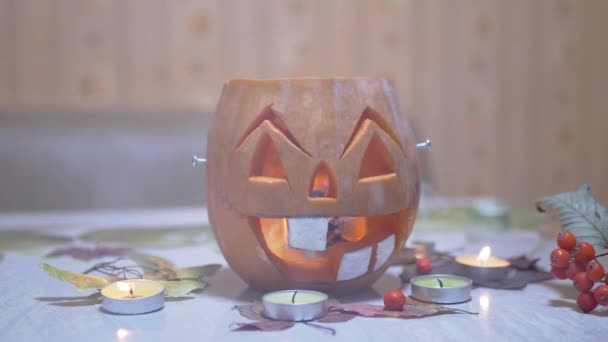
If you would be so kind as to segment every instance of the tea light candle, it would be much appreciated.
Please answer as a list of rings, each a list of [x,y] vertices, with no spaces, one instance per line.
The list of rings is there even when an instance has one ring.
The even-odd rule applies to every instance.
[[[164,304],[164,295],[165,287],[159,282],[150,280],[138,279],[129,279],[112,283],[105,287],[101,290],[102,300],[102,308],[109,312],[119,314],[139,314],[146,313],[158,310],[162,308]]]
[[[415,277],[411,279],[411,285],[412,297],[418,300],[427,302],[443,304],[449,304],[465,302],[471,300],[471,294],[472,280],[464,277],[451,275],[441,275],[427,275]]]
[[[455,261],[459,264],[459,269],[461,273],[474,279],[495,280],[500,280],[505,279],[508,275],[510,263],[508,260],[492,256],[490,247],[486,246],[480,252],[478,256],[473,255],[461,256],[456,257]]]
[[[430,242],[414,241],[413,243],[412,241],[412,246],[415,250],[415,258],[418,259],[431,256],[435,251],[435,244],[434,242]]]
[[[328,310],[328,295],[322,292],[307,290],[284,290],[269,293],[264,295],[262,299],[264,307],[264,314],[269,318],[277,320],[300,321],[306,321],[315,319],[324,316]]]

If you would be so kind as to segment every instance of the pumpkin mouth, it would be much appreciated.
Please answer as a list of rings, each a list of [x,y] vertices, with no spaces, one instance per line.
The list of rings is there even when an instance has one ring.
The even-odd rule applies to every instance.
[[[400,241],[404,241],[403,236],[406,230],[409,209],[403,209],[394,213],[377,216],[324,217],[316,216],[296,216],[274,218],[249,216],[249,222],[265,254],[277,269],[288,279],[295,282],[315,283],[351,280],[377,270],[386,265]]]

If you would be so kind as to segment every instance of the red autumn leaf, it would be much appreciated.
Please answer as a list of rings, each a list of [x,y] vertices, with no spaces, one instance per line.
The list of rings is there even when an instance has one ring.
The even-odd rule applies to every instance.
[[[51,257],[70,256],[76,259],[87,261],[97,258],[108,256],[124,256],[129,249],[118,247],[109,247],[97,246],[93,248],[84,247],[78,246],[71,246],[73,247],[61,248],[57,249],[53,251],[46,255],[46,257]]]
[[[258,320],[269,320],[263,314],[263,303],[256,301],[249,304],[237,306],[234,307],[234,309],[237,309],[242,316],[251,320],[257,321]]]
[[[463,310],[445,307],[440,305],[430,304],[406,304],[402,311],[393,311],[385,310],[383,306],[368,304],[351,303],[353,304],[340,304],[330,307],[330,312],[339,312],[347,314],[354,314],[365,317],[382,317],[405,318],[416,318],[442,314],[461,313],[476,314],[474,313]]]
[[[324,316],[315,320],[315,322],[322,323],[340,323],[345,322],[351,320],[357,316],[357,314],[338,311],[330,311]]]
[[[253,330],[264,331],[279,331],[291,328],[295,325],[295,321],[277,321],[268,319],[263,321],[258,321],[247,323],[234,323],[230,330],[235,331],[249,331]]]
[[[329,299],[329,311],[326,315],[311,322],[305,323],[317,328],[331,330],[333,335],[336,332],[331,328],[316,325],[313,323],[339,323],[348,321],[358,316],[367,317],[417,318],[441,314],[465,313],[476,314],[463,310],[450,308],[439,305],[431,304],[407,304],[402,311],[388,311],[382,306],[367,304],[342,304],[333,299]],[[295,325],[296,322],[290,321],[281,321],[269,319],[263,315],[263,304],[257,301],[252,303],[233,307],[244,317],[254,321],[243,323],[234,323],[231,328],[234,331],[248,331],[252,330],[263,331],[278,331],[287,329]]]
[[[519,270],[536,270],[536,265],[540,258],[529,259],[526,255],[521,255],[521,256],[510,258],[509,261],[511,262],[511,266]]]
[[[234,323],[231,329],[234,331],[248,331],[252,330],[267,331],[278,331],[287,329],[293,326],[296,323],[292,321],[282,321],[267,319],[263,314],[263,304],[257,301],[252,303],[244,305],[236,306],[235,307],[243,317],[250,319],[255,322],[241,323]]]

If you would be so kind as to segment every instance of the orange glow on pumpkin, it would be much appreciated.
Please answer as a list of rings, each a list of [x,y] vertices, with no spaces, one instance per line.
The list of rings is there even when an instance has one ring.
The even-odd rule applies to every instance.
[[[253,158],[250,174],[251,177],[262,177],[286,179],[286,173],[277,148],[269,135],[265,134],[258,144],[255,152]]]
[[[332,176],[327,165],[325,163],[321,162],[314,173],[310,189],[310,198],[336,198],[337,193],[336,192],[335,181]]]
[[[324,282],[335,280],[340,266],[340,262],[344,254],[370,246],[374,246],[389,236],[395,234],[397,240],[401,239],[403,225],[407,225],[408,208],[392,214],[372,217],[342,217],[337,219],[339,223],[339,233],[343,236],[343,240],[334,244],[325,251],[310,251],[300,250],[288,247],[288,230],[286,218],[250,218],[249,222],[262,242],[264,250],[268,252],[272,260],[280,271],[295,279],[299,279],[303,281]],[[376,259],[373,256],[369,266],[370,272]]]

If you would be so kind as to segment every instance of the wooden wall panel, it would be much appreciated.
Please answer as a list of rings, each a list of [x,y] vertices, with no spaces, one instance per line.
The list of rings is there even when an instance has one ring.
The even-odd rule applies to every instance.
[[[120,49],[119,41],[123,36],[119,20],[121,13],[118,1],[100,0],[66,0],[57,2],[54,9],[57,34],[54,43],[56,62],[55,67],[50,70],[57,70],[58,77],[54,80],[58,91],[57,97],[60,103],[76,108],[87,108],[93,105],[107,106],[121,101],[122,94],[119,88],[119,58]]]
[[[455,125],[464,125],[464,130],[470,133],[462,135],[462,145],[458,147],[469,165],[462,163],[456,163],[460,169],[458,174],[470,173],[466,181],[461,182],[462,188],[458,192],[479,195],[490,193],[496,193],[497,179],[496,180],[498,151],[497,121],[499,106],[498,78],[499,48],[503,43],[498,31],[498,21],[504,16],[503,12],[494,10],[500,0],[488,0],[480,3],[474,0],[467,0],[467,6],[462,6],[458,17],[462,20],[461,24],[464,30],[461,34],[462,45],[453,47],[466,53],[464,62],[460,67],[464,69],[461,77],[449,78],[453,83],[453,90],[461,94],[460,99],[453,99],[457,103],[462,102],[462,110],[460,120],[453,123]],[[484,167],[471,167],[470,164]]]
[[[15,64],[14,55],[15,43],[14,4],[12,0],[0,0],[0,41],[3,45],[0,48],[0,104],[13,103],[15,102]]]
[[[15,35],[14,39],[15,63],[15,104],[8,103],[7,107],[23,106],[29,108],[42,108],[56,104],[57,90],[54,86],[57,77],[54,62],[56,58],[54,45],[57,38],[55,13],[52,0],[15,0],[13,4],[14,10]],[[1,46],[12,46],[7,42],[2,42]]]
[[[383,0],[374,2],[367,2],[364,9],[368,18],[362,28],[367,31],[366,40],[361,42],[360,47],[367,56],[367,67],[366,74],[379,75],[392,79],[402,95],[402,105],[408,101],[411,91],[406,85],[413,65],[408,57],[411,48],[412,28],[409,22],[411,18],[411,2]],[[407,95],[406,88],[409,92]]]
[[[452,157],[450,151],[450,146],[455,146],[453,139],[454,133],[449,128],[450,113],[446,112],[445,101],[446,88],[444,82],[447,70],[443,62],[448,58],[445,54],[447,53],[446,40],[448,14],[440,0],[416,2],[413,9],[417,14],[414,21],[417,28],[416,34],[418,38],[413,55],[414,62],[416,66],[412,74],[415,83],[412,102],[414,110],[417,114],[421,128],[425,136],[432,138],[434,146],[432,151],[424,153],[432,153],[430,167],[431,178],[435,186],[444,193],[450,195],[455,193],[449,186],[454,175],[451,171]]]
[[[501,193],[504,198],[511,203],[516,203],[523,198],[530,199],[539,194],[531,193],[534,189],[535,176],[532,163],[536,163],[540,158],[535,154],[536,134],[537,121],[533,105],[536,99],[535,92],[537,88],[538,77],[535,73],[538,67],[538,58],[534,58],[537,54],[537,35],[533,35],[535,24],[539,14],[539,6],[530,6],[527,0],[517,0],[509,2],[500,2],[498,10],[504,13],[497,26],[497,33],[502,43],[498,49],[499,59],[498,68],[500,103],[496,119],[497,127],[496,137],[498,141],[496,170],[497,193]]]
[[[100,113],[107,109],[131,112],[192,110],[212,112],[224,80],[234,77],[266,77],[382,75],[395,79],[404,105],[421,138],[431,137],[435,148],[424,156],[431,168],[426,170],[439,193],[450,195],[498,195],[517,205],[526,205],[540,195],[574,188],[584,181],[591,182],[598,197],[608,201],[608,155],[602,149],[608,145],[608,91],[608,54],[607,25],[608,2],[601,0],[568,1],[564,0],[378,0],[262,0],[258,1],[238,0],[0,0],[0,108],[16,108],[20,111],[81,110]]]
[[[363,50],[360,46],[361,42],[356,32],[366,29],[361,24],[360,18],[364,15],[361,1],[344,0],[328,1],[325,10],[325,15],[327,19],[325,26],[327,30],[324,34],[326,41],[325,51],[321,64],[325,75],[334,75],[341,76],[357,74],[360,55]]]
[[[265,8],[261,8],[260,4],[268,2],[258,1],[234,0],[228,0],[226,9],[228,22],[226,36],[227,51],[224,60],[228,62],[227,79],[238,77],[249,78],[257,78],[262,77],[264,66],[264,59],[268,58],[261,46],[268,43],[267,38],[263,35],[264,23],[265,19],[264,14]],[[237,26],[229,23],[239,23]]]
[[[476,79],[471,75],[467,66],[470,58],[478,49],[477,39],[473,35],[475,14],[477,10],[472,1],[453,2],[445,3],[439,0],[441,16],[440,23],[440,35],[432,34],[426,38],[440,46],[439,50],[431,52],[432,55],[438,54],[438,66],[431,67],[441,69],[441,77],[438,84],[438,93],[434,96],[435,91],[431,89],[425,90],[425,95],[430,103],[437,103],[439,111],[435,120],[427,123],[431,127],[437,126],[436,131],[428,135],[434,142],[439,138],[430,154],[434,162],[434,170],[437,170],[437,190],[448,195],[457,195],[474,189],[474,183],[479,189],[481,180],[474,166],[468,166],[470,172],[475,173],[475,177],[468,177],[455,182],[455,178],[462,173],[467,164],[471,165],[473,161],[472,143],[476,138],[481,144],[481,129],[479,121],[480,108],[473,108],[473,102],[478,100],[471,95],[473,89],[479,89]],[[477,110],[476,115],[472,117],[473,109]],[[422,112],[427,115],[428,110]],[[470,134],[463,134],[465,130]]]
[[[120,2],[119,8],[124,18],[128,20],[128,24],[124,25],[123,42],[124,49],[118,56],[123,59],[118,65],[125,68],[124,83],[125,101],[142,110],[167,109],[174,108],[177,103],[169,101],[169,74],[167,66],[169,62],[169,22],[169,0],[130,0]]]
[[[169,58],[169,90],[168,95],[171,103],[178,107],[197,110],[213,108],[217,101],[226,70],[228,66],[224,64],[222,52],[223,42],[220,36],[223,32],[223,24],[231,24],[223,22],[220,10],[222,0],[203,1],[189,0],[172,1],[167,10],[169,14],[168,20],[169,24],[168,46]]]
[[[300,77],[320,75],[323,56],[326,38],[323,28],[325,23],[323,19],[327,17],[322,13],[322,0],[293,0],[289,1],[275,0],[270,0],[269,7],[270,13],[271,37],[269,49],[272,61],[270,75],[272,77]]]
[[[608,97],[608,39],[605,38],[608,31],[608,22],[605,17],[608,12],[608,2],[601,0],[590,0],[584,2],[584,35],[583,39],[585,46],[582,61],[583,67],[584,87],[582,91],[584,97],[583,112],[588,114],[583,122],[584,135],[579,143],[580,153],[584,156],[579,169],[585,180],[592,183],[592,192],[604,205],[608,207],[608,154],[605,150],[608,146]]]
[[[583,122],[586,113],[581,113],[577,94],[575,90],[579,83],[579,74],[576,61],[579,57],[576,45],[581,38],[580,33],[580,2],[558,1],[541,1],[540,12],[544,14],[539,17],[539,37],[546,37],[554,33],[554,39],[540,39],[539,44],[540,60],[538,78],[540,82],[538,90],[538,110],[537,117],[543,128],[538,130],[537,153],[551,162],[537,164],[539,171],[537,175],[536,188],[540,193],[546,193],[556,188],[568,189],[576,186],[579,182],[575,178],[580,158],[577,147],[578,124]]]

